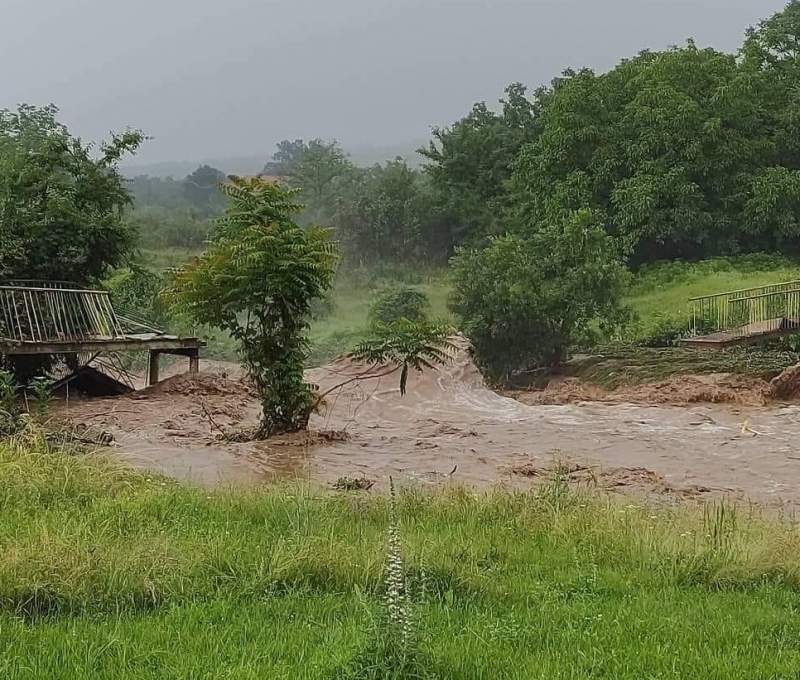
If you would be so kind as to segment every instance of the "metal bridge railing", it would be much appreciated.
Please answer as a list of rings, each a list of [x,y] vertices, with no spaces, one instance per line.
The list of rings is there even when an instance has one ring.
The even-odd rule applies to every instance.
[[[2,280],[1,284],[7,286],[31,288],[42,288],[64,290],[87,290],[75,282],[67,281],[44,280],[38,279],[15,279],[13,280]]]
[[[125,332],[111,305],[108,291],[82,289],[65,282],[14,281],[0,285],[0,339],[15,342],[34,342],[77,341],[91,339],[114,339],[124,337]]]
[[[692,334],[697,336],[724,332],[732,337],[744,337],[789,331],[800,328],[800,280],[732,291],[713,295],[692,298]]]
[[[155,327],[151,320],[123,306],[115,305],[115,309],[117,318],[126,331],[132,333],[149,333],[157,335],[163,335],[164,331]]]

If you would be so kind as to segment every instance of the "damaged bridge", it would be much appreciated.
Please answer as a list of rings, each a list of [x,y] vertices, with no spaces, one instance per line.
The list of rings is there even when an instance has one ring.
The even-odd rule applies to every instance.
[[[692,298],[692,319],[690,336],[679,341],[681,345],[694,348],[723,349],[728,347],[750,345],[800,333],[800,280],[785,282]]]
[[[199,352],[205,343],[196,338],[183,338],[167,334],[130,315],[114,311],[108,291],[82,288],[67,282],[39,281],[8,281],[0,284],[0,356],[12,357],[37,355],[77,357],[79,365],[87,366],[103,355],[128,352],[148,352],[148,385],[159,381],[159,358],[163,353],[188,357],[190,373],[198,372]]]

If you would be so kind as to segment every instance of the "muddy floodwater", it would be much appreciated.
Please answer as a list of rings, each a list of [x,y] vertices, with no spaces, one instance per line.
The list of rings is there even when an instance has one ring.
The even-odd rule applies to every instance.
[[[341,478],[365,478],[382,486],[390,475],[403,482],[430,485],[457,483],[480,487],[503,485],[522,488],[547,477],[556,466],[576,481],[587,481],[611,489],[642,489],[676,497],[711,497],[721,495],[792,507],[800,502],[800,407],[697,404],[679,406],[626,403],[580,402],[555,405],[528,404],[488,390],[466,351],[461,350],[452,362],[438,371],[410,375],[407,396],[399,395],[397,373],[379,378],[363,377],[329,394],[310,424],[315,435],[286,437],[256,444],[226,444],[219,441],[218,432],[255,422],[259,408],[254,394],[239,380],[211,370],[193,378],[178,374],[152,389],[123,398],[72,401],[60,406],[60,413],[71,421],[112,432],[116,439],[115,453],[131,465],[153,469],[197,484],[260,483],[283,478],[331,483]],[[309,378],[325,390],[364,372],[365,368],[343,360],[309,372]]]

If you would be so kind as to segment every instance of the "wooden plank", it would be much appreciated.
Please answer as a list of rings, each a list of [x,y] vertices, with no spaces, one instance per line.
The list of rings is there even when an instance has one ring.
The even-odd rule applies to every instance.
[[[168,336],[153,336],[149,337],[128,336],[124,338],[94,339],[79,341],[30,342],[19,343],[0,338],[0,354],[12,356],[23,355],[37,355],[72,354],[88,352],[153,351],[190,356],[201,348],[205,347],[206,343],[196,338],[180,338]]]

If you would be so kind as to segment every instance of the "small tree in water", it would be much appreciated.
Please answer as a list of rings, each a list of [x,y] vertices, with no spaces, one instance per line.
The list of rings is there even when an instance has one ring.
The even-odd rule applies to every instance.
[[[315,401],[309,386],[303,379],[303,366],[308,347],[307,332],[312,302],[322,297],[332,287],[336,258],[335,249],[326,230],[316,227],[301,227],[292,219],[303,207],[296,202],[297,192],[257,179],[234,178],[220,189],[230,198],[230,205],[213,232],[206,252],[189,264],[172,272],[173,284],[167,295],[198,322],[229,333],[238,342],[246,370],[261,395],[262,420],[256,436],[261,438],[306,428]]]

